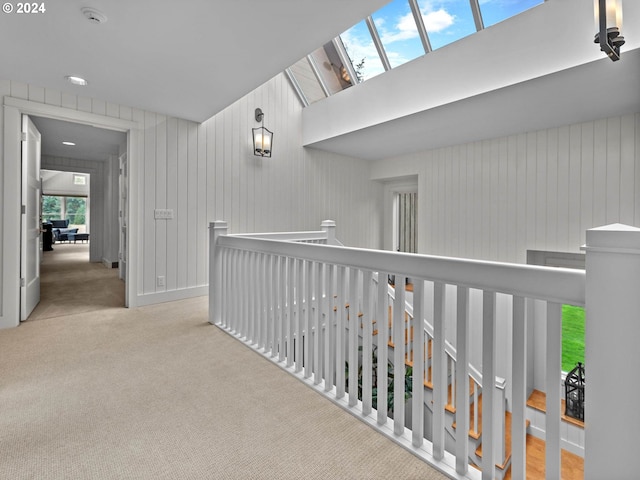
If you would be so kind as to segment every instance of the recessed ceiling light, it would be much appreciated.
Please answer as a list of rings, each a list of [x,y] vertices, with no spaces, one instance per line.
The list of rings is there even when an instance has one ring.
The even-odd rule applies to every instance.
[[[65,79],[69,82],[75,85],[85,86],[89,83],[83,78],[78,76],[74,76],[70,75],[72,76],[66,76]]]
[[[64,145],[71,146],[75,146],[76,144],[72,142],[67,141],[63,141],[62,144]]]

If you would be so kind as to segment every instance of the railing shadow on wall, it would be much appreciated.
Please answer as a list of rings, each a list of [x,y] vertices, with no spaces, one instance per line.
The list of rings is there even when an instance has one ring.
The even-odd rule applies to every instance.
[[[600,312],[614,301],[599,287],[614,278],[621,281],[640,272],[640,260],[636,260],[637,269],[624,262],[614,275],[601,256],[627,254],[640,258],[640,230],[614,227],[587,231],[587,271],[351,248],[337,245],[334,221],[324,221],[321,231],[230,235],[226,222],[212,222],[210,228],[210,322],[230,333],[383,434],[451,477],[492,479],[501,476],[496,465],[504,464],[504,383],[511,383],[511,478],[526,478],[526,367],[527,304],[534,300],[546,302],[546,372],[557,372],[546,376],[546,477],[561,478],[560,402],[561,394],[561,304],[585,305],[585,286],[589,269],[589,238],[593,239],[591,297],[586,306]],[[496,305],[498,296],[508,298],[510,307],[506,320],[511,323],[511,378],[496,380],[496,388],[481,388],[482,377],[496,379],[496,333],[498,322]],[[395,401],[391,419],[386,408],[375,409],[373,404],[387,405],[390,395],[397,399],[405,397],[405,382],[396,381],[388,392],[389,377],[405,378],[405,362],[412,354],[412,385],[431,384],[431,401],[426,401],[424,388],[414,388],[410,402]],[[470,424],[472,414],[477,422],[477,391],[482,390],[482,457],[477,469],[468,467],[473,458],[467,434],[479,428]],[[594,478],[608,461],[590,450],[585,457],[585,478]],[[472,332],[480,332],[481,343],[480,370],[471,365]],[[589,384],[596,385],[593,372],[607,367],[607,360],[592,357]],[[413,309],[407,315],[405,278],[413,279]],[[377,389],[371,387],[375,359],[378,365],[394,364],[390,373],[383,367],[376,372]],[[587,418],[605,407],[588,397]],[[390,275],[395,275],[396,287],[392,296],[385,280]],[[598,435],[606,432],[608,422],[596,421]],[[344,371],[347,363],[351,372],[361,369],[361,379]],[[630,247],[628,233],[637,241],[638,251]],[[430,404],[430,421],[425,423],[425,404]],[[454,411],[455,433],[451,429],[451,415],[446,412]],[[380,348],[386,338],[393,349]],[[588,426],[585,432],[588,447],[590,438]]]

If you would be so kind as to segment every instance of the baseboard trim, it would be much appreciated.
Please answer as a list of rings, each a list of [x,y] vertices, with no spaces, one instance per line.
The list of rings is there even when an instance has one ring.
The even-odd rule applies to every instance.
[[[208,295],[209,291],[208,285],[201,286],[175,290],[138,295],[136,299],[137,300],[136,305],[137,307],[180,300]]]
[[[119,262],[115,261],[117,262],[108,261],[110,260],[103,258],[101,262],[107,268],[118,268],[119,264]]]

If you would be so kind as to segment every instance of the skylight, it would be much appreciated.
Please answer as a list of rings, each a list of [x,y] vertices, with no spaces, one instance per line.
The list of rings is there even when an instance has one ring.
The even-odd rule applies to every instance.
[[[476,28],[469,0],[419,0],[418,3],[431,44],[434,50],[476,32]]]
[[[520,13],[526,10],[542,3],[545,0],[480,0],[480,6],[482,13],[485,27],[488,27]]]
[[[414,18],[407,0],[395,0],[372,15],[372,17],[381,41],[384,48],[391,67],[394,68],[416,58],[425,54]]]
[[[378,54],[365,20],[363,20],[351,28],[340,36],[353,66],[358,75],[359,81],[364,81],[386,71]]]
[[[328,44],[314,52],[287,69],[287,73],[305,106],[383,73],[437,49],[518,14],[541,3],[546,0],[392,0],[391,2],[354,26]]]

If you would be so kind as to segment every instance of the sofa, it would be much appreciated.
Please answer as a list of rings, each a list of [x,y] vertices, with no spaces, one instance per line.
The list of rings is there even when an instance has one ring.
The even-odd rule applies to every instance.
[[[78,228],[68,228],[69,224],[69,219],[63,220],[49,220],[52,225],[53,243],[65,241],[69,241],[68,234],[74,234],[78,232]]]

